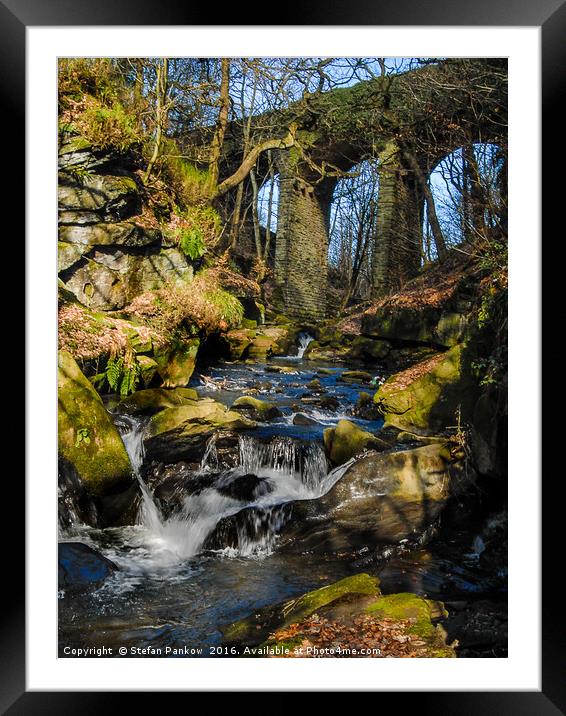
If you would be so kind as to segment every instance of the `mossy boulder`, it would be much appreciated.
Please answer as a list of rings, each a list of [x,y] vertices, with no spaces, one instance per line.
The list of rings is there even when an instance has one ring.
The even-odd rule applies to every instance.
[[[312,550],[326,552],[342,552],[383,543],[396,543],[403,539],[420,536],[429,525],[434,522],[444,507],[450,495],[455,494],[470,480],[465,470],[463,455],[453,450],[451,444],[434,444],[410,450],[383,453],[371,452],[355,461],[329,491],[319,499],[294,502],[292,519],[282,532],[281,547],[289,551]]]
[[[397,593],[388,595],[383,595],[363,610],[368,614],[389,620],[409,622],[406,630],[408,635],[414,635],[425,642],[427,653],[421,655],[426,657],[447,658],[456,658],[455,646],[446,644],[446,633],[442,626],[433,624],[433,620],[449,616],[442,602],[430,600],[411,593]]]
[[[425,343],[449,348],[466,340],[470,326],[469,314],[456,309],[456,303],[453,309],[450,305],[443,306],[425,305],[416,307],[386,304],[374,310],[368,312],[362,316],[361,330],[364,336],[396,342]]]
[[[273,403],[265,401],[249,396],[241,396],[234,401],[231,409],[245,412],[254,420],[265,422],[281,416],[282,414],[278,407]]]
[[[293,325],[285,325],[261,327],[252,338],[246,354],[249,358],[260,361],[264,361],[268,358],[275,355],[284,355],[288,353],[295,340],[297,334],[297,330]]]
[[[330,461],[335,465],[340,465],[345,463],[353,457],[361,453],[366,450],[376,450],[381,451],[390,448],[390,444],[382,440],[371,433],[363,430],[352,422],[344,419],[339,421],[335,428],[328,428],[324,430],[323,437],[325,451]]]
[[[183,387],[187,385],[194,371],[200,342],[199,338],[192,338],[179,343],[170,351],[156,354],[155,358],[158,365],[157,371],[163,381],[162,386],[165,388],[172,388]]]
[[[460,413],[460,420],[466,420],[470,416],[477,398],[477,383],[472,374],[465,345],[458,345],[443,354],[435,356],[391,377],[381,385],[374,397],[374,401],[384,418],[386,425],[392,425],[400,429],[419,434],[433,434],[443,429],[456,425],[458,409]]]
[[[137,359],[141,372],[141,380],[144,386],[149,386],[153,379],[157,371],[158,365],[154,359],[146,355],[138,355]]]
[[[60,351],[59,356],[58,387],[58,431],[59,453],[73,468],[89,496],[101,496],[119,492],[125,490],[131,486],[134,480],[131,465],[121,437],[111,420],[99,396],[88,379],[84,376],[76,362],[68,352]]]
[[[291,656],[296,647],[307,645],[316,646],[321,633],[320,626],[324,621],[330,626],[335,636],[330,648],[338,646],[366,648],[376,642],[376,633],[386,633],[377,643],[387,651],[379,656],[400,656],[433,658],[456,658],[455,648],[446,644],[446,633],[440,624],[432,623],[448,615],[443,604],[409,593],[382,595],[377,577],[363,573],[351,576],[283,603],[257,610],[253,615],[222,628],[225,644],[238,647],[242,656]],[[400,653],[396,646],[398,642],[407,645]],[[297,656],[309,656],[304,648]],[[341,644],[341,636],[346,640]],[[391,641],[391,629],[394,635]]]
[[[331,343],[323,345],[317,340],[313,340],[308,345],[304,353],[303,358],[307,360],[318,360],[335,361],[346,358],[348,353],[349,348],[348,345],[339,343]]]
[[[387,357],[391,350],[391,345],[388,341],[361,336],[357,336],[352,343],[349,352],[349,357],[353,359],[372,363],[377,361],[381,361]]]
[[[198,399],[198,395],[195,389],[189,388],[185,388],[165,389],[161,388],[159,389],[148,389],[140,390],[121,400],[118,405],[118,411],[123,413],[134,414],[140,413],[151,415],[167,408],[185,405],[193,405]]]
[[[248,645],[261,643],[267,637],[270,632],[306,618],[322,608],[358,596],[376,596],[380,594],[379,581],[377,577],[363,573],[347,577],[334,583],[307,593],[277,605],[258,610],[251,616],[233,623],[221,629],[225,642],[232,644]]]
[[[256,335],[257,331],[254,329],[245,329],[235,329],[227,332],[224,338],[226,347],[227,359],[234,361],[239,360],[243,358],[246,351],[251,344]]]
[[[340,382],[356,384],[367,384],[371,383],[372,379],[372,375],[364,371],[344,371],[337,380]]]
[[[148,457],[168,463],[184,460],[194,461],[202,458],[208,438],[219,430],[237,431],[256,427],[256,423],[237,412],[229,409],[210,398],[202,398],[178,407],[167,408],[154,415],[147,426],[147,436],[145,440],[146,453]]]

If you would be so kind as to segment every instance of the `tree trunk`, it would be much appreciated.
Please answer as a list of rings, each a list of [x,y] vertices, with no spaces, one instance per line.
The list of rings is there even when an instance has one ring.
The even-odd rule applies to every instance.
[[[210,148],[209,171],[208,185],[210,194],[214,194],[218,183],[219,173],[219,165],[229,114],[229,91],[230,69],[230,58],[221,58],[221,79],[219,105],[219,111],[214,134]]]
[[[444,236],[438,220],[434,199],[428,182],[422,171],[418,162],[413,154],[408,150],[405,155],[421,187],[425,200],[427,211],[427,219],[430,226],[438,257],[441,261],[446,255],[447,251]]]
[[[153,150],[143,178],[144,183],[147,183],[154,166],[160,155],[162,147],[163,135],[165,131],[167,120],[167,93],[168,89],[167,84],[168,66],[168,62],[167,58],[163,58],[162,62],[158,64],[157,68],[156,91],[156,132]]]

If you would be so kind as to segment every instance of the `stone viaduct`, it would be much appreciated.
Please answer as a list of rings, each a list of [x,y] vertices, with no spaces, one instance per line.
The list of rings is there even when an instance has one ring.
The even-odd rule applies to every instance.
[[[379,187],[377,202],[377,233],[372,256],[373,294],[376,298],[394,290],[418,271],[421,259],[424,209],[423,183],[443,158],[460,147],[479,142],[507,145],[507,62],[502,59],[457,59],[429,65],[397,75],[382,77],[324,93],[308,95],[285,110],[258,119],[257,141],[267,134],[283,137],[291,126],[295,131],[295,143],[290,149],[276,150],[276,163],[279,175],[279,201],[275,261],[276,302],[285,313],[305,322],[322,320],[326,312],[327,264],[330,208],[336,182],[370,156],[378,159]],[[224,170],[237,165],[241,157],[235,129],[224,158]],[[263,173],[261,161],[257,173]]]

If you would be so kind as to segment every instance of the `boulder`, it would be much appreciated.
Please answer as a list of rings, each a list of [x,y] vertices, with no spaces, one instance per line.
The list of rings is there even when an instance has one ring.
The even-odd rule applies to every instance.
[[[402,430],[419,434],[434,434],[448,427],[454,427],[457,422],[457,411],[460,411],[460,420],[467,420],[475,404],[477,395],[477,384],[466,359],[465,346],[459,345],[442,354],[439,354],[391,377],[381,385],[374,397],[374,401],[384,418],[386,425],[392,425]]]
[[[449,348],[465,340],[469,326],[469,319],[466,312],[457,310],[449,305],[444,306],[426,305],[416,307],[386,304],[362,315],[361,330],[364,336],[397,342],[426,343]]]
[[[67,243],[59,240],[58,245],[58,272],[60,273],[65,271],[82,259],[84,251],[84,247],[80,245]]]
[[[391,448],[390,444],[382,440],[371,433],[363,430],[349,420],[340,420],[335,428],[328,428],[324,431],[323,435],[325,450],[328,458],[335,465],[340,465],[345,463],[353,457],[366,450],[376,450],[381,451]]]
[[[198,400],[198,395],[195,389],[189,388],[181,388],[167,389],[160,388],[156,389],[146,389],[137,391],[119,402],[117,408],[119,413],[134,414],[138,413],[152,415],[166,408],[182,406],[187,404],[191,405]]]
[[[264,479],[252,474],[240,475],[226,484],[217,485],[216,488],[221,494],[236,500],[248,503],[252,501],[261,495],[266,494],[270,489],[269,483]]]
[[[75,361],[68,352],[60,351],[59,356],[58,389],[58,435],[60,455],[71,464],[89,495],[98,496],[121,492],[131,486],[134,479],[130,462],[120,435],[111,420],[100,398],[89,381],[83,374]]]
[[[336,379],[340,382],[359,384],[357,383],[368,384],[372,381],[372,375],[364,371],[345,371]]]
[[[320,425],[320,423],[314,419],[308,416],[303,413],[297,413],[293,418],[293,424],[296,425],[310,426],[313,425]]]
[[[355,597],[376,597],[380,595],[379,578],[362,573],[345,578],[339,581],[312,591],[277,605],[257,610],[250,617],[243,619],[221,628],[226,643],[238,645],[248,645],[260,643],[276,630],[300,621],[326,607],[350,600]]]
[[[352,343],[349,352],[350,359],[372,362],[381,361],[387,357],[391,350],[391,344],[387,341],[379,339],[370,338],[365,336],[357,336]]]
[[[238,430],[256,427],[255,422],[209,398],[205,398],[179,407],[166,408],[152,417],[147,427],[147,436],[145,440],[146,453],[149,458],[169,463],[181,460],[200,461],[204,455],[207,439],[220,430]]]
[[[178,388],[185,387],[188,383],[194,371],[200,342],[199,338],[193,338],[178,343],[173,350],[155,354],[155,359],[157,363],[157,371],[163,382],[163,388]]]
[[[228,359],[234,361],[242,359],[246,351],[251,344],[256,335],[256,330],[252,329],[233,329],[235,330],[228,331],[224,337],[225,341]]]
[[[139,190],[134,177],[97,174],[85,175],[80,182],[62,174],[58,186],[58,201],[59,209],[65,211],[81,211],[98,212],[99,220],[114,221],[119,220],[138,213],[141,209],[141,203]]]
[[[58,588],[66,593],[78,592],[99,587],[108,577],[118,570],[117,565],[89,546],[80,542],[61,542],[58,546]]]
[[[449,497],[463,488],[467,479],[462,455],[452,453],[448,444],[434,444],[410,450],[384,453],[369,453],[356,460],[330,490],[319,499],[294,502],[292,518],[282,532],[282,548],[291,551],[313,550],[327,552],[341,552],[384,543],[397,543],[403,539],[422,535],[439,515]]]
[[[68,270],[64,276],[66,285],[85,306],[106,311],[121,310],[137,296],[145,291],[158,289],[167,284],[182,285],[192,280],[193,270],[182,251],[176,248],[162,248],[156,247],[147,247],[143,255],[135,250],[131,253],[125,249],[118,251],[103,251],[98,248],[89,251],[84,260]]]
[[[146,355],[138,355],[137,359],[141,372],[141,380],[144,386],[149,386],[153,379],[157,371],[158,365],[154,359]]]
[[[65,243],[78,245],[83,247],[83,253],[96,246],[107,246],[131,248],[138,248],[160,244],[162,237],[160,231],[153,229],[146,229],[131,221],[124,221],[116,223],[100,223],[84,225],[63,225],[59,227],[59,240]]]
[[[234,401],[231,409],[241,411],[248,413],[250,418],[261,422],[265,422],[281,416],[282,414],[280,410],[275,404],[249,396],[241,396]]]

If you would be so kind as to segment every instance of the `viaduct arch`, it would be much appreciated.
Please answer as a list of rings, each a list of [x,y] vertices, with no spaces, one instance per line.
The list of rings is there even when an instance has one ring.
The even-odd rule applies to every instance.
[[[258,117],[257,127],[269,125],[283,137],[292,126],[295,132],[295,144],[288,149],[275,150],[280,182],[277,237],[275,249],[275,300],[281,310],[296,319],[308,322],[324,319],[326,312],[327,266],[330,209],[336,181],[369,156],[378,158],[379,188],[377,200],[377,234],[372,257],[374,298],[385,295],[415,275],[420,265],[424,208],[423,182],[442,158],[462,146],[482,142],[506,146],[507,114],[507,64],[505,59],[456,59],[428,65],[402,74],[378,78],[324,93],[308,95],[282,111]],[[235,132],[225,146],[224,167],[237,166],[242,154]],[[265,172],[260,161],[258,173]]]

